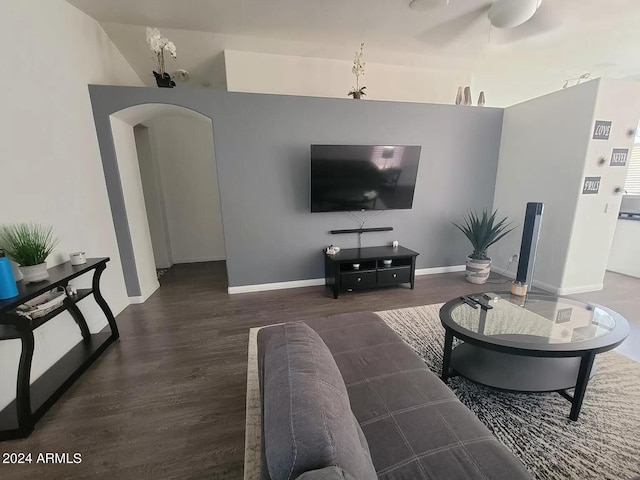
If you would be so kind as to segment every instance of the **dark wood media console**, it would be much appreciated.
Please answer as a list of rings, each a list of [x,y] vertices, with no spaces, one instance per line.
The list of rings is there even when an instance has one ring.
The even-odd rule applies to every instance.
[[[333,296],[337,299],[341,290],[354,290],[381,287],[409,283],[412,290],[414,286],[415,274],[415,263],[418,253],[403,247],[382,246],[339,250],[341,251],[334,255],[325,254],[325,285],[332,288]],[[385,265],[383,260],[391,260],[391,265]],[[354,264],[360,264],[358,269],[354,268]]]

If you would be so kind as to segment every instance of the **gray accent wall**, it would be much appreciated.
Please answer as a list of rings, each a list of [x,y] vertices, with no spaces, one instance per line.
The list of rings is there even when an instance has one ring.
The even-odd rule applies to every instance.
[[[229,285],[238,286],[319,278],[324,276],[322,249],[331,243],[344,248],[357,246],[357,235],[330,235],[329,230],[359,227],[360,222],[348,213],[310,213],[309,186],[309,145],[315,143],[344,144],[397,144],[422,145],[422,151],[413,209],[386,211],[367,223],[366,227],[391,226],[395,231],[362,235],[363,246],[383,245],[398,239],[400,244],[420,252],[416,267],[425,268],[461,265],[470,251],[467,241],[451,224],[472,208],[492,207],[497,169],[503,114],[503,109],[343,99],[237,93],[200,89],[93,86],[89,87],[116,229],[127,220],[121,197],[116,162],[108,116],[125,108],[146,103],[166,103],[186,107],[212,118],[225,239]],[[118,235],[118,241],[127,243],[125,228]],[[371,217],[373,212],[355,212],[363,218]],[[129,248],[120,244],[121,253]]]

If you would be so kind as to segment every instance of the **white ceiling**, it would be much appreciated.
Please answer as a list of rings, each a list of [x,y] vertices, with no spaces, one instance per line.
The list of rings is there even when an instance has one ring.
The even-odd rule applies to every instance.
[[[158,26],[178,47],[178,67],[187,69],[197,81],[219,82],[222,68],[218,55],[224,48],[282,54],[351,59],[355,48],[364,40],[368,61],[436,68],[451,68],[474,72],[479,70],[524,69],[534,72],[546,69],[585,72],[622,78],[640,75],[640,57],[636,48],[640,43],[640,0],[544,0],[540,10],[533,19],[521,26],[508,31],[491,28],[487,19],[478,12],[490,2],[482,0],[445,0],[432,0],[440,6],[423,11],[409,9],[410,0],[75,0],[67,0],[101,23],[114,42],[145,81],[152,81],[148,76],[151,64],[144,36],[144,26]]]

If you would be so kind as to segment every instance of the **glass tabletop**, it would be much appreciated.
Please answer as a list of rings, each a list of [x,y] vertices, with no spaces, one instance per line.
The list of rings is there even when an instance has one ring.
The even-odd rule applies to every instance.
[[[475,308],[463,302],[451,309],[450,318],[456,325],[473,333],[483,336],[534,344],[572,344],[596,339],[608,335],[616,328],[616,318],[601,307],[569,299],[530,294],[525,298],[507,294],[498,294],[496,299],[487,301],[492,309]]]

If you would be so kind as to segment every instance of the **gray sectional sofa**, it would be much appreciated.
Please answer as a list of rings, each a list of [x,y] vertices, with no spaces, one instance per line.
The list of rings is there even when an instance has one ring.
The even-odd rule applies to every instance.
[[[523,466],[455,396],[452,392],[396,334],[373,312],[341,315],[299,323],[290,323],[261,329],[258,335],[258,360],[262,406],[262,455],[261,476],[262,480],[371,479],[399,480],[420,479],[485,479],[514,480],[531,478]]]

